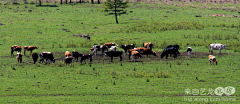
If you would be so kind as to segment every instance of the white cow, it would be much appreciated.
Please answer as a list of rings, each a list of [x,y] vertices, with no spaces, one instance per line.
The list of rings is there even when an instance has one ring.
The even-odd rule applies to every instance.
[[[221,54],[221,50],[224,49],[226,49],[226,45],[224,45],[219,43],[215,43],[217,44],[210,44],[209,47],[209,53],[210,51],[212,55],[214,49],[215,50],[219,50],[219,54]]]
[[[117,51],[115,50],[119,47],[115,46],[111,46],[110,49],[110,51]]]

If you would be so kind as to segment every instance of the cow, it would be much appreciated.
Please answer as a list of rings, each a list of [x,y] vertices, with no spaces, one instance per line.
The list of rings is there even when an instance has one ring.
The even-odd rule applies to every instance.
[[[16,58],[18,62],[22,63],[22,53],[18,52],[17,55],[17,57]]]
[[[11,46],[11,56],[15,56],[13,55],[14,51],[17,51],[21,53],[22,48],[21,47],[20,45],[15,45]]]
[[[95,45],[90,49],[91,53],[93,50],[93,54],[96,55],[97,55],[97,51],[101,51],[101,54],[104,54],[105,50],[108,51],[108,47],[107,46],[99,45]]]
[[[112,42],[108,43],[105,43],[104,46],[107,46],[109,48],[112,46],[119,46],[115,43],[110,43]]]
[[[110,49],[110,51],[116,51],[118,47],[116,46],[111,46]]]
[[[81,54],[74,50],[72,53],[72,57],[74,57],[76,62],[77,60],[78,62],[78,58],[83,56],[81,55],[83,54]]]
[[[219,54],[221,55],[221,51],[222,49],[226,49],[226,45],[220,44],[221,43],[217,43],[215,44],[210,44],[209,47],[209,52],[212,52],[209,54],[213,54],[213,50],[219,50]]]
[[[125,51],[125,55],[129,49],[134,49],[135,45],[133,44],[129,44],[131,45],[123,45],[119,48],[121,48]]]
[[[189,58],[191,58],[191,53],[193,49],[190,47],[188,47],[187,50]]]
[[[132,51],[131,54],[131,58],[133,62],[134,60],[134,63],[137,58],[141,58],[142,57],[140,53],[137,51]]]
[[[36,49],[38,49],[37,46],[24,46],[24,56],[25,54],[26,56],[25,51],[30,51],[30,55],[31,55],[33,50]]]
[[[128,50],[129,54],[129,60],[132,52],[133,51],[137,51],[142,55],[147,55],[147,58],[149,54],[150,55],[156,56],[156,52],[151,50],[150,48],[139,47],[139,48],[130,49]]]
[[[210,55],[209,56],[210,65],[213,65],[211,64],[216,63],[217,66],[217,61],[215,57],[216,56]]]
[[[173,54],[174,56],[172,57],[177,58],[177,53],[178,49],[174,47],[170,47],[165,49],[164,49],[162,54],[161,55],[161,60],[165,55],[167,60],[168,57],[168,54]]]
[[[124,52],[120,51],[107,51],[109,52],[104,52],[106,53],[104,54],[108,56],[111,57],[111,61],[113,61],[113,57],[120,57],[120,61],[122,61],[122,53]]]
[[[46,65],[48,61],[50,65],[50,61],[53,61],[51,62],[55,63],[55,60],[53,54],[50,52],[42,52],[39,54],[40,58],[40,62],[39,63],[43,62],[42,63],[44,62],[44,59],[46,59],[46,63],[45,61]]]
[[[147,42],[143,42],[143,47],[146,48],[150,48],[152,51],[153,45],[153,43],[151,42],[145,43]]]
[[[34,53],[33,52],[32,57],[34,63],[35,65],[35,63],[38,59],[38,54],[36,53]]]
[[[91,54],[86,54],[82,55],[80,62],[81,64],[84,60],[86,65],[86,59],[89,59],[90,60],[90,64],[91,63],[93,59],[93,55]]]
[[[69,56],[65,57],[65,64],[68,65],[72,63],[73,59],[73,57],[72,56]]]
[[[178,45],[170,45],[166,47],[168,48],[173,47],[177,48],[177,54],[180,55],[179,48],[180,50],[180,46]],[[170,56],[171,56],[171,55],[170,54]]]
[[[71,53],[68,51],[65,52],[65,57],[71,56]]]

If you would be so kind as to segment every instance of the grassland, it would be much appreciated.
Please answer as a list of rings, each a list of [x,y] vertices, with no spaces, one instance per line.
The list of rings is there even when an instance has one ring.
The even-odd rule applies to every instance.
[[[240,103],[239,95],[240,81],[239,76],[240,62],[240,40],[240,32],[239,17],[217,17],[211,16],[218,13],[231,16],[235,15],[239,16],[239,4],[224,4],[224,6],[215,4],[183,3],[165,3],[159,2],[154,4],[146,3],[131,3],[127,15],[123,15],[119,17],[119,24],[116,24],[113,16],[106,16],[101,11],[101,4],[88,4],[88,3],[68,5],[58,5],[58,7],[37,7],[33,4],[7,5],[0,4],[0,23],[4,24],[0,26],[0,48],[1,52],[0,59],[0,103],[104,103],[206,103]],[[75,61],[73,66],[66,66],[63,64],[64,52],[75,50],[84,53],[89,53],[89,48],[96,44],[103,44],[107,42],[116,42],[118,45],[135,43],[139,48],[143,42],[150,42],[154,43],[154,51],[157,51],[157,57],[146,58],[146,56],[138,62],[130,62],[125,55],[123,63],[118,58],[114,58],[114,62],[110,62],[109,57],[101,56],[94,57],[93,64],[80,64]],[[55,64],[33,64],[29,52],[23,58],[23,63],[17,63],[16,57],[10,57],[10,45],[35,45],[40,48],[33,52],[49,51],[52,52],[57,60]],[[215,96],[206,96],[209,98],[233,98],[237,101],[186,101],[186,97],[197,98],[195,97],[207,97],[201,95],[196,96],[186,95],[185,89],[198,89],[205,88],[207,94],[209,89],[214,89],[220,87],[234,86],[236,90],[235,94],[231,96],[223,95],[223,97]],[[218,51],[213,51],[219,63],[218,65],[209,65],[208,58],[208,43],[222,43],[227,45],[227,49],[222,51],[223,55],[218,55]],[[182,55],[177,58],[161,59],[159,57],[163,49],[169,44],[178,44],[182,47],[180,51]],[[194,49],[192,58],[187,58],[186,48],[190,46]],[[72,36],[77,34],[90,35],[91,40]],[[195,17],[200,14],[203,17]]]

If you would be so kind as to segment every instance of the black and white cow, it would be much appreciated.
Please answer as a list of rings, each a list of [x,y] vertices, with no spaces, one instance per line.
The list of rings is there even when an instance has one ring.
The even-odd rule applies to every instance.
[[[214,53],[213,52],[213,50],[219,50],[219,54],[221,55],[221,51],[222,49],[226,49],[226,45],[220,44],[221,43],[218,43],[214,44],[210,44],[209,47],[209,52],[212,52],[210,54]]]
[[[52,53],[50,52],[42,52],[39,54],[40,58],[40,62],[39,63],[43,62],[42,63],[44,62],[44,59],[46,59],[46,63],[45,61],[46,64],[49,63],[49,65],[51,60],[54,64],[55,62],[55,60]]]
[[[121,48],[125,51],[125,55],[129,49],[134,49],[135,45],[133,44],[129,44],[131,45],[123,45],[119,48]]]
[[[73,57],[72,56],[69,56],[65,57],[65,64],[68,65],[72,63],[73,59]]]
[[[188,47],[187,50],[189,58],[191,58],[191,53],[193,49],[190,47]]]
[[[38,59],[38,54],[37,53],[33,53],[32,56],[32,57],[34,64],[35,64]]]
[[[178,49],[174,47],[171,47],[164,49],[163,53],[161,55],[161,60],[165,55],[167,60],[168,56],[169,53],[170,55],[173,54],[174,56],[172,57],[176,58],[177,57],[177,53]]]
[[[104,54],[108,56],[111,57],[111,61],[113,61],[113,57],[120,57],[120,61],[122,61],[122,53],[124,52],[120,51],[107,51],[109,52],[104,52],[106,53]]]
[[[101,51],[102,56],[106,50],[107,51],[108,51],[108,47],[107,46],[99,45],[95,45],[90,49],[91,53],[93,50],[93,54],[96,55],[97,55],[97,51]]]
[[[86,54],[82,55],[80,62],[81,64],[84,60],[86,65],[86,59],[89,59],[90,60],[90,64],[91,63],[93,59],[93,55],[91,54]]]
[[[18,52],[17,55],[17,57],[16,58],[18,62],[22,63],[22,53]]]

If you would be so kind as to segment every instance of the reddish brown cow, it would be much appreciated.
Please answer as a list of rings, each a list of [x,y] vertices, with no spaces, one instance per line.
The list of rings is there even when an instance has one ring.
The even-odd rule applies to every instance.
[[[119,46],[117,44],[113,43],[105,43],[104,46],[107,46],[109,48],[112,46]]]
[[[22,49],[20,45],[15,45],[11,46],[11,56],[13,56],[14,51],[17,51],[21,53],[21,51]]]
[[[132,51],[131,54],[131,58],[133,62],[134,60],[134,63],[137,58],[141,58],[142,57],[140,53],[137,51]]]
[[[24,46],[24,56],[25,54],[26,56],[25,51],[30,51],[30,55],[31,55],[33,50],[36,49],[38,49],[37,46]]]
[[[143,42],[143,46],[144,48],[148,48],[152,50],[153,47],[153,43],[152,42],[148,42],[148,43]]]
[[[65,52],[65,57],[70,56],[71,56],[71,53],[68,51]]]
[[[138,47],[140,48],[130,49],[128,50],[129,54],[129,60],[132,52],[133,51],[137,51],[142,55],[147,55],[148,58],[148,55],[152,55],[156,56],[156,52],[151,50],[152,49],[142,47]]]

